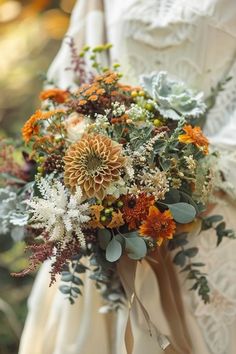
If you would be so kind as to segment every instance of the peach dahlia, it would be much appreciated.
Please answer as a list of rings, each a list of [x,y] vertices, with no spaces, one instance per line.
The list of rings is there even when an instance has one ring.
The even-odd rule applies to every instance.
[[[105,196],[106,188],[113,182],[119,179],[121,169],[124,165],[125,159],[122,155],[122,147],[108,137],[98,134],[85,134],[82,139],[71,145],[67,151],[64,158],[65,164],[65,170],[64,179],[67,186],[73,190],[74,190],[78,184],[82,189],[85,196],[89,198],[96,197],[102,200]]]

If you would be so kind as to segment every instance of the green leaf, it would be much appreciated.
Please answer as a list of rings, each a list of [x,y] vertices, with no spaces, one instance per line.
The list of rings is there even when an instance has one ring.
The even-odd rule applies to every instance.
[[[216,228],[217,234],[223,232],[221,231],[225,230],[226,224],[225,222],[221,222],[219,225],[218,224]]]
[[[106,259],[110,262],[114,262],[118,260],[121,256],[122,252],[122,247],[120,243],[113,237],[111,241],[109,243],[106,249]]]
[[[77,285],[81,285],[82,286],[83,285],[83,281],[78,277],[74,276],[73,279],[73,283]]]
[[[27,184],[25,183],[27,182],[23,180],[12,175],[8,173],[0,173],[0,177],[1,177],[11,182],[23,185]]]
[[[192,257],[196,256],[197,252],[198,254],[198,249],[197,247],[194,247],[184,250],[184,254],[188,257]]]
[[[180,200],[180,192],[178,190],[171,188],[169,192],[167,192],[165,196],[165,201],[163,202],[170,204],[174,203],[178,203]]]
[[[171,161],[167,159],[165,160],[161,160],[159,161],[161,166],[164,171],[168,171],[168,170],[171,166]]]
[[[211,223],[215,223],[223,220],[223,216],[221,215],[213,215],[211,216],[206,218],[205,220],[210,223],[213,224]]]
[[[65,282],[69,282],[73,280],[73,275],[69,272],[63,272],[61,276],[61,280]]]
[[[108,245],[111,240],[112,236],[110,231],[106,229],[99,229],[98,234],[99,244],[101,248],[101,249],[106,250],[106,249]]]
[[[175,256],[173,260],[174,263],[179,266],[183,267],[185,265],[186,261],[186,257],[184,251],[179,251]]]
[[[139,237],[131,237],[125,239],[127,253],[129,258],[136,260],[142,259],[146,255],[147,251],[146,243],[145,242],[143,238]]]
[[[61,285],[60,284],[59,289],[63,294],[69,294],[71,289],[70,286],[66,285]]]
[[[187,233],[183,233],[176,235],[174,238],[169,241],[169,249],[172,250],[173,250],[179,247],[184,246],[187,244],[188,244],[187,235]]]
[[[139,237],[139,233],[138,235],[137,231],[132,231],[134,232],[131,232],[123,234],[124,237],[129,238],[135,238]]]
[[[200,267],[205,266],[205,264],[200,262],[196,262],[192,263],[192,266],[196,267]]]
[[[79,288],[77,287],[72,287],[72,291],[76,292],[77,294],[81,294],[82,296],[82,294]]]
[[[70,304],[72,305],[76,302],[75,301],[72,297],[69,297]]]
[[[80,263],[79,262],[76,266],[75,271],[78,273],[85,273],[88,268],[82,264]]]
[[[196,203],[192,198],[192,197],[185,192],[183,191],[179,191],[179,192],[181,196],[182,200],[188,204],[191,204],[195,209],[198,213],[200,213],[202,208],[200,204],[196,204]],[[205,208],[204,209],[205,211]]]
[[[172,214],[174,219],[176,222],[184,224],[189,223],[194,220],[194,219],[196,215],[196,209],[191,205],[187,203],[179,202],[180,203],[170,204],[166,204],[170,210]]]
[[[122,248],[126,247],[125,246],[125,240],[123,236],[124,235],[118,234],[114,236],[117,241],[121,244]]]
[[[197,282],[188,290],[197,290],[199,286],[199,283]]]

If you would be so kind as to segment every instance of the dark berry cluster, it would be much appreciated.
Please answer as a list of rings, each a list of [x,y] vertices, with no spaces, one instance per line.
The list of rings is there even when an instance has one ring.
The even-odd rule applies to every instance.
[[[62,172],[64,171],[64,163],[63,158],[61,155],[52,153],[44,162],[43,167],[43,171],[46,173],[52,173],[53,171]]]

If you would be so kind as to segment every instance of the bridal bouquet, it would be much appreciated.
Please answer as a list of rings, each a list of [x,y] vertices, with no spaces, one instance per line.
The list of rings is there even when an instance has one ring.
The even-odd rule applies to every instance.
[[[165,71],[142,76],[138,87],[123,85],[117,64],[110,70],[101,67],[96,56],[104,49],[99,47],[93,50],[90,57],[97,74],[85,73],[83,56],[90,50],[86,47],[80,58],[80,80],[78,87],[67,91],[50,87],[41,93],[42,107],[27,120],[22,129],[23,140],[27,147],[23,149],[24,164],[14,163],[7,146],[2,147],[2,158],[1,177],[5,182],[5,188],[0,190],[1,233],[11,232],[16,237],[24,237],[31,252],[29,267],[19,275],[24,275],[46,260],[51,259],[51,276],[54,283],[57,274],[61,275],[61,290],[73,302],[80,293],[83,282],[80,275],[88,270],[104,297],[116,308],[123,301],[124,293],[117,267],[124,257],[136,263],[146,257],[158,263],[158,257],[153,259],[155,251],[163,247],[168,247],[168,252],[174,250],[173,259],[175,264],[181,266],[204,301],[209,301],[209,288],[206,275],[200,270],[203,264],[191,261],[198,251],[197,247],[187,247],[189,233],[199,225],[201,229],[216,228],[219,244],[223,236],[232,237],[232,231],[226,229],[221,216],[203,217],[202,213],[206,208],[214,189],[213,174],[214,154],[209,154],[209,144],[200,127],[192,124],[207,110],[201,93],[195,93],[181,82],[169,78]]]

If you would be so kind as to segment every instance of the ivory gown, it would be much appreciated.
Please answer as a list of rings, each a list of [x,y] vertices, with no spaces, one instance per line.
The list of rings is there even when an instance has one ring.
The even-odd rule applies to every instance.
[[[223,199],[213,212],[223,214],[231,227],[236,229],[236,207],[234,203],[236,183],[236,78],[236,4],[235,0],[133,0],[79,0],[74,9],[68,34],[73,37],[79,49],[85,44],[96,45],[109,41],[115,45],[111,52],[112,60],[120,62],[127,82],[136,83],[137,75],[165,69],[172,75],[186,81],[191,87],[204,91],[207,96],[221,79],[227,76],[234,77],[227,84],[224,91],[219,94],[214,107],[210,112],[205,127],[205,131],[211,141],[222,153],[220,164],[227,178],[229,197]],[[162,333],[168,336],[179,354],[236,354],[236,285],[235,281],[236,267],[236,241],[224,240],[219,248],[215,248],[216,240],[213,234],[206,232],[190,240],[200,248],[196,260],[205,262],[210,284],[212,288],[212,299],[210,304],[204,305],[197,295],[187,290],[189,286],[177,273],[181,289],[182,310],[180,303],[173,304],[178,296],[178,287],[172,279],[161,273],[157,281],[148,263],[144,261],[138,265],[136,280],[137,291],[152,319]],[[22,337],[19,354],[122,354],[131,353],[130,348],[126,349],[124,337],[127,318],[127,310],[121,310],[116,314],[110,315],[99,314],[98,310],[102,303],[100,297],[91,281],[85,276],[84,295],[73,306],[69,305],[57,288],[58,284],[49,289],[48,264],[44,264],[39,272],[29,300],[29,312]],[[146,323],[137,305],[131,315],[131,324],[133,335],[133,354],[155,354],[162,353],[154,337],[149,336]],[[53,78],[59,87],[65,88],[73,84],[73,74],[63,69],[69,66],[70,54],[67,46],[64,42],[49,71],[49,78]]]

